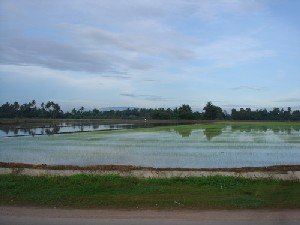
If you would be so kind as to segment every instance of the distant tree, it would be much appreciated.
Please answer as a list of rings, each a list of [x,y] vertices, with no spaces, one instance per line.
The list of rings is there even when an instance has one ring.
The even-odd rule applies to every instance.
[[[216,118],[221,119],[225,118],[224,117],[223,112],[222,114],[222,109],[219,107],[214,105],[210,102],[209,101],[203,109],[205,111],[204,114],[204,118],[210,120],[215,120]]]
[[[48,101],[45,106],[45,109],[48,114],[51,118],[59,118],[61,117],[63,113],[59,105],[55,103],[52,101]]]
[[[292,112],[291,107],[288,107],[287,111],[284,111],[283,114],[283,120],[291,120],[292,118]]]
[[[173,109],[157,108],[154,109],[150,108],[128,108],[125,110],[118,110],[100,111],[99,109],[87,110],[82,107],[78,109],[73,108],[70,112],[63,112],[58,104],[51,101],[46,102],[48,103],[41,103],[40,107],[38,107],[35,100],[21,105],[17,102],[12,103],[6,102],[0,106],[0,118],[64,118],[77,119],[81,118],[107,119],[161,119],[165,120],[172,119],[203,119],[212,120],[216,119],[239,120],[263,120],[286,121],[300,121],[300,111],[298,110],[293,111],[289,106],[286,111],[282,108],[275,108],[269,111],[267,109],[251,110],[251,108],[241,108],[238,110],[232,109],[230,115],[219,107],[214,105],[209,101],[203,109],[205,112],[192,112],[191,108],[188,104],[184,104],[178,108]]]
[[[188,105],[183,104],[183,105],[178,108],[178,115],[179,119],[193,119],[193,113],[191,107]]]
[[[300,110],[296,110],[292,112],[292,120],[297,121],[295,120],[299,121],[300,119]]]

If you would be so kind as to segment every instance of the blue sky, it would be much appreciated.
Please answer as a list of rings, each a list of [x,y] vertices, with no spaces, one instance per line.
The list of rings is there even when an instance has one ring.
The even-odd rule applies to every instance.
[[[175,107],[184,103],[189,104],[195,109],[202,108],[208,100],[224,108],[241,107],[259,108],[264,107],[287,107],[300,108],[300,1],[296,0],[134,0],[100,0],[96,1],[60,0],[45,1],[31,0],[1,0],[0,8],[0,102],[13,101],[25,102],[34,99],[38,102],[53,100],[61,104],[66,109],[82,106],[87,108],[121,106],[148,107]]]

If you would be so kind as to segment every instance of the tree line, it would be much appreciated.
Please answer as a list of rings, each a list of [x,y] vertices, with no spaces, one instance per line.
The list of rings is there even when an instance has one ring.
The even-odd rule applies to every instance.
[[[238,110],[233,108],[230,113],[228,113],[220,107],[208,102],[203,109],[203,112],[193,111],[189,105],[185,104],[179,107],[173,109],[169,108],[165,109],[166,108],[129,108],[125,110],[114,110],[102,111],[98,109],[86,110],[82,106],[78,109],[74,108],[70,111],[64,112],[58,104],[52,101],[49,101],[38,106],[35,100],[30,101],[32,102],[25,103],[20,105],[18,102],[11,103],[7,102],[0,107],[0,118],[46,118],[77,119],[140,119],[183,120],[248,120],[296,121],[300,119],[300,110],[293,110],[289,107],[285,110],[282,108],[274,108],[271,110],[263,109],[253,110],[250,108],[241,108]]]

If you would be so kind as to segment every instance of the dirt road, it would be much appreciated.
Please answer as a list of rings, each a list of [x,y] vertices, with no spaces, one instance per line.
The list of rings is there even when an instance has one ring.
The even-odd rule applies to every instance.
[[[139,225],[143,224],[148,225],[156,224],[165,225],[179,225],[183,224],[194,225],[198,224],[215,225],[255,225],[260,224],[269,225],[277,224],[292,225],[300,223],[300,210],[224,210],[178,211],[168,211],[138,210],[131,211],[123,210],[97,210],[63,209],[20,207],[0,207],[0,225],[36,225],[40,224],[49,225],[77,225],[81,224],[92,225]]]

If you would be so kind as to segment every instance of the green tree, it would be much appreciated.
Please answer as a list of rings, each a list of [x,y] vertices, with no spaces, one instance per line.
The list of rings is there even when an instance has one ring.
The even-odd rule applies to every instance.
[[[222,109],[219,107],[214,105],[210,102],[209,101],[203,109],[205,111],[204,114],[204,118],[210,120],[215,120],[216,118],[221,119],[225,118],[224,117],[223,112],[222,114]]]
[[[188,105],[183,104],[182,106],[178,108],[178,115],[179,119],[193,119],[193,113],[191,107]]]
[[[52,101],[48,101],[45,106],[45,109],[48,114],[51,118],[57,118],[61,117],[61,116],[63,113],[59,105],[55,103]]]

